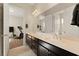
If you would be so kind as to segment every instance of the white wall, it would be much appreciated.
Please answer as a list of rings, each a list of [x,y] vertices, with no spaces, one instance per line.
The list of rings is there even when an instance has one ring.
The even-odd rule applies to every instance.
[[[25,24],[28,24],[28,28],[26,28],[26,32],[34,32],[38,31],[37,26],[38,22],[38,18],[32,15],[32,11],[29,7],[27,10],[26,8],[26,13],[24,17],[25,21]]]
[[[20,33],[17,27],[18,26],[22,26],[23,28],[23,22],[24,18],[23,20],[24,13],[24,9],[19,7],[18,6],[9,4],[9,26],[13,26],[14,28],[14,32],[16,35],[20,35],[18,34]]]
[[[14,32],[16,35],[20,35],[18,34],[20,33],[17,27],[18,26],[22,26],[23,28],[23,17],[16,16],[10,15],[9,16],[9,26],[13,26],[14,28]]]
[[[9,4],[9,26],[13,26],[14,27],[14,31],[16,32],[13,32],[17,35],[19,35],[20,32],[19,31],[17,27],[18,26],[22,26],[24,35],[23,42],[24,46],[25,44],[25,22],[26,18],[25,20],[26,16],[24,15],[27,15],[26,11],[27,9],[21,7],[17,7],[19,6]]]
[[[24,36],[26,33],[29,32],[36,32],[40,30],[37,28],[37,24],[39,24],[39,22],[38,18],[33,15],[32,14],[32,9],[29,7],[28,6],[25,10],[25,13],[23,17],[24,21],[23,19],[23,26],[24,30],[22,31],[24,31]],[[25,39],[26,41],[25,36],[24,37],[24,42],[23,40],[24,44],[25,46],[26,44]],[[26,24],[28,24],[28,28],[25,27]]]
[[[17,32],[14,34],[18,34],[18,29],[16,27],[18,25],[22,25],[24,34],[23,44],[25,45],[25,34],[28,32],[35,32],[39,30],[37,28],[38,20],[36,16],[35,18],[33,14],[32,16],[32,11],[31,7],[28,7],[28,6],[24,8],[23,8],[19,6],[19,7],[15,5],[9,5],[10,8],[8,9],[14,9],[14,12],[13,13],[9,13],[9,21],[10,19],[9,24],[10,26],[14,26],[15,28],[15,32]],[[25,25],[28,24],[28,28],[26,30]]]

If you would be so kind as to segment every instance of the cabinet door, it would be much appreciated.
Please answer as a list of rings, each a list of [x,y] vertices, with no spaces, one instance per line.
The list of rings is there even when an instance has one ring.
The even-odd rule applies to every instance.
[[[48,56],[48,50],[42,46],[40,44],[39,46],[38,55],[41,56]]]
[[[43,46],[49,50],[50,51],[52,52],[48,54],[51,55],[63,56],[76,56],[76,55],[70,52],[58,47],[54,45],[52,45],[48,43],[41,40],[39,40],[39,44]]]
[[[49,52],[48,53],[49,56],[59,55],[56,53],[56,48],[52,45],[51,45],[48,43],[41,40],[39,40],[39,44],[43,46],[48,49]]]
[[[33,51],[37,54],[38,44],[38,42],[36,38],[33,38],[31,42],[31,47]]]
[[[58,56],[56,54],[49,51],[48,56]]]
[[[26,44],[28,44],[31,48],[31,36],[27,34],[26,37]]]

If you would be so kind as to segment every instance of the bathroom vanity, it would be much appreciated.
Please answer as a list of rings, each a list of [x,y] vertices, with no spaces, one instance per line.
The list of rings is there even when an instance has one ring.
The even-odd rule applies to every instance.
[[[56,39],[56,37],[54,35],[51,35],[51,34],[44,34],[44,33],[28,33],[26,34],[26,44],[28,44],[29,46],[32,49],[37,56],[76,56],[79,55],[79,50],[76,49],[79,48],[79,47],[76,47],[78,44],[75,44],[72,40],[70,43],[68,43],[69,40],[68,41],[64,39],[63,40]],[[72,44],[75,44],[75,45],[72,45]],[[75,46],[76,45],[76,46]]]

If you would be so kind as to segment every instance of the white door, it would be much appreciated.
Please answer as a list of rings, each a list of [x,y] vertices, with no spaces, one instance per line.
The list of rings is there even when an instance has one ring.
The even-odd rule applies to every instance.
[[[8,4],[4,4],[4,19],[3,23],[4,27],[3,25],[4,29],[4,34],[3,32],[4,36],[3,40],[4,38],[4,55],[7,55],[9,50],[9,35],[8,37],[9,31],[9,16],[8,18],[9,14],[9,11]]]

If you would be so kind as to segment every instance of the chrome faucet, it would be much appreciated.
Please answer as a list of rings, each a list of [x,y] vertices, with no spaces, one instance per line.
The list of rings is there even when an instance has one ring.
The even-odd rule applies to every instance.
[[[59,33],[58,35],[55,33],[55,34],[56,39],[60,40],[59,39],[61,40],[61,37],[62,33]]]
[[[55,32],[55,36],[57,40],[58,38],[58,36]]]

